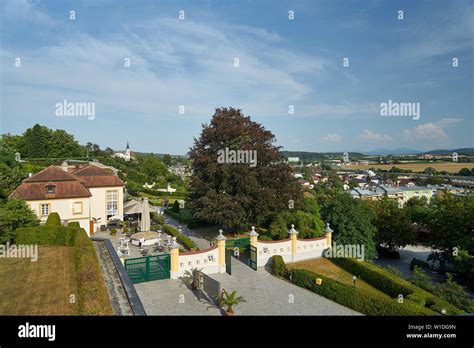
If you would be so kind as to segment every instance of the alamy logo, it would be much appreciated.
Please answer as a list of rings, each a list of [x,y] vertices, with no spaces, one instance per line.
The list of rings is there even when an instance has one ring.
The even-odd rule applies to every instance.
[[[220,164],[249,164],[250,167],[256,167],[257,163],[257,150],[231,150],[227,147],[224,149],[218,150],[217,155],[218,153],[217,162]]]
[[[420,103],[410,102],[395,102],[389,99],[388,102],[384,102],[380,104],[380,116],[405,117],[412,117],[414,121],[420,119]]]
[[[48,341],[55,341],[55,325],[40,325],[30,324],[26,321],[25,325],[20,325],[18,328],[18,337],[23,338],[48,338]]]
[[[358,244],[338,244],[334,241],[332,248],[328,248],[323,255],[327,258],[355,258],[361,261],[365,259],[365,246]]]
[[[74,117],[87,117],[89,121],[95,119],[95,102],[68,102],[67,100],[63,100],[62,102],[56,103],[55,108],[55,115],[58,116],[65,117],[69,116]]]
[[[36,262],[38,259],[38,245],[12,245],[8,242],[4,245],[0,243],[0,258],[30,258],[32,262]]]

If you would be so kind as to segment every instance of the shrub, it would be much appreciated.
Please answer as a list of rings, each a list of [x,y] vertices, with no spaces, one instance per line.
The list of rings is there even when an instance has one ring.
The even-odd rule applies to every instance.
[[[180,233],[177,229],[172,226],[168,224],[163,224],[163,232],[164,232],[173,236],[176,237],[177,241],[181,243],[187,249],[192,251],[199,250],[198,246],[196,244],[193,240],[186,236]]]
[[[435,315],[433,311],[407,299],[400,303],[395,299],[391,299],[381,295],[377,295],[362,289],[354,289],[352,286],[340,283],[330,278],[305,270],[298,269],[287,272],[287,278],[291,275],[292,282],[296,285],[307,289],[364,314],[376,316],[420,315]],[[316,284],[316,278],[322,279],[321,285]]]
[[[425,298],[426,307],[441,314],[443,308],[446,310],[446,314],[461,314],[463,311],[433,294],[418,287],[409,282],[394,275],[387,271],[382,269],[371,263],[358,261],[354,259],[344,258],[331,258],[330,260],[334,263],[352,274],[356,275],[371,285],[392,297],[397,297],[401,294],[406,298],[413,293],[417,293],[414,297],[420,304],[421,298]]]
[[[128,227],[124,227],[122,231],[124,233],[128,233],[129,232],[129,228]]]
[[[281,277],[285,277],[287,270],[286,265],[281,255],[274,255],[272,259],[272,271],[274,275]]]
[[[171,209],[172,212],[177,213],[179,214],[181,209],[180,210],[179,202],[176,200],[175,200]]]
[[[55,212],[51,212],[48,217],[46,222],[46,226],[61,226],[61,220],[59,214]]]
[[[422,294],[418,292],[414,292],[414,293],[408,295],[407,298],[408,299],[421,305],[421,306],[425,306],[427,301],[427,297]]]
[[[68,225],[67,231],[66,229],[65,244],[67,246],[74,246],[75,239],[77,234],[81,229],[82,228],[70,227]]]
[[[15,244],[24,244],[28,245],[32,244],[43,245],[66,245],[66,232],[67,228],[63,226],[51,226],[41,225],[43,226],[30,227],[18,228],[15,232]]]
[[[113,228],[112,230],[111,228],[110,234],[112,235],[116,235],[117,231],[117,229]]]
[[[151,219],[154,223],[159,224],[163,224],[164,222],[164,217],[163,215],[156,212],[151,212]]]
[[[412,272],[415,268],[416,267],[427,269],[429,269],[429,266],[427,262],[413,258],[410,264],[410,269]]]
[[[77,299],[78,315],[111,315],[113,312],[102,277],[98,261],[93,244],[84,229],[80,229],[76,236],[74,244],[74,257],[77,281],[77,290],[78,294]]]
[[[408,282],[368,262],[363,262],[348,258],[331,258],[330,260],[337,265],[349,272],[359,277],[376,288],[392,297],[397,297],[401,294],[406,298],[410,293],[414,292],[413,286]]]
[[[68,225],[68,227],[75,228],[81,228],[80,225],[81,224],[77,221],[72,221],[74,222],[69,222]]]

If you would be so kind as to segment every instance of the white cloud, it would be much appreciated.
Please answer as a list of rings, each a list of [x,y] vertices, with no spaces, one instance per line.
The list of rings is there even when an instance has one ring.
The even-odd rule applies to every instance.
[[[302,72],[307,76],[318,74],[323,68],[322,60],[316,57],[274,46],[279,37],[262,29],[239,25],[233,31],[227,23],[224,31],[218,24],[201,23],[165,18],[146,23],[126,26],[126,32],[117,33],[100,40],[84,34],[76,34],[51,45],[23,52],[21,70],[13,67],[14,54],[2,47],[1,57],[4,73],[2,78],[3,94],[9,102],[5,107],[9,114],[27,113],[48,115],[54,109],[50,106],[64,99],[96,102],[98,117],[100,112],[120,112],[160,119],[178,116],[178,105],[185,105],[186,116],[196,116],[208,119],[215,107],[230,106],[242,108],[245,113],[275,116],[288,114],[288,105],[294,104],[302,110],[303,100],[311,91],[311,83],[298,80],[294,73]],[[38,94],[42,95],[40,103],[44,106],[31,103],[25,105],[24,101],[35,99]],[[123,64],[125,58],[131,58],[131,68],[125,68]],[[240,59],[240,67],[233,66],[235,56]]]
[[[339,134],[335,133],[330,133],[322,139],[323,141],[330,142],[337,142],[341,141],[341,138]]]
[[[375,142],[382,142],[391,141],[392,139],[392,137],[386,134],[376,133],[373,132],[369,130],[366,129],[359,135],[362,139]]]
[[[417,126],[412,129],[406,129],[402,132],[405,141],[410,141],[433,140],[444,141],[448,140],[448,136],[445,130],[447,128],[462,121],[462,119],[456,118],[445,118],[438,121],[421,124]]]

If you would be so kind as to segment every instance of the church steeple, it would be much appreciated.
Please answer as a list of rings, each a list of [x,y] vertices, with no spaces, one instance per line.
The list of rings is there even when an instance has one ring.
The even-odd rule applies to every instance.
[[[129,143],[127,140],[126,150],[129,150]]]

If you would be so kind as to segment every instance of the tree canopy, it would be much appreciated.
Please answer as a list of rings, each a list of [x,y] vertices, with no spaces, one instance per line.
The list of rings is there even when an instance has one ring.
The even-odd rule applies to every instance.
[[[204,124],[199,138],[194,140],[194,144],[189,153],[193,172],[189,185],[191,208],[194,216],[201,220],[221,226],[228,229],[248,228],[252,224],[263,226],[268,226],[277,213],[288,208],[288,203],[291,199],[296,202],[300,200],[302,194],[297,182],[292,175],[291,167],[285,163],[284,158],[280,152],[280,148],[274,145],[275,137],[271,132],[242,113],[240,109],[228,108],[217,108],[209,124]],[[257,162],[251,165],[244,163],[218,163],[218,152],[226,148],[232,150],[257,151]]]
[[[321,213],[325,221],[330,223],[331,227],[334,231],[333,236],[333,241],[339,244],[350,245],[358,244],[363,245],[366,259],[372,259],[376,257],[376,251],[374,241],[374,237],[377,229],[372,225],[375,215],[374,211],[369,207],[365,201],[352,198],[348,193],[341,193],[326,201],[322,206]]]
[[[403,247],[407,245],[415,242],[415,232],[411,225],[411,223],[404,210],[398,207],[398,203],[394,200],[387,198],[383,198],[381,201],[373,202],[372,206],[375,212],[375,217],[373,223],[377,230],[374,239],[375,243],[390,250]]]

